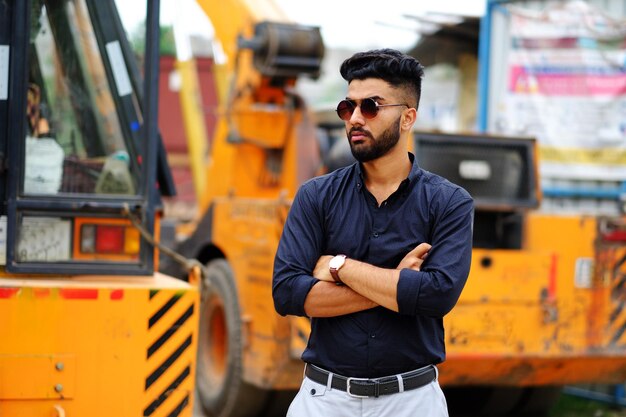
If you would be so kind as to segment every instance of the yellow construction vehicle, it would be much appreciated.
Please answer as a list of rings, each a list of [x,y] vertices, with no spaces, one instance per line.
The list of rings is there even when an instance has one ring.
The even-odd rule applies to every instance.
[[[466,187],[476,199],[473,263],[468,283],[455,309],[445,319],[447,360],[441,367],[440,378],[452,406],[461,403],[461,408],[484,415],[512,411],[544,413],[560,393],[560,386],[582,382],[615,383],[626,379],[626,351],[621,290],[623,284],[626,226],[621,216],[583,216],[538,212],[541,203],[537,143],[531,138],[465,134],[448,135],[416,132],[413,148],[420,164]],[[323,170],[315,129],[304,101],[294,92],[294,82],[301,76],[318,76],[324,50],[318,29],[288,23],[270,2],[197,0],[211,20],[226,57],[225,66],[216,68],[221,99],[217,130],[212,134],[210,151],[195,167],[205,183],[198,196],[200,214],[193,234],[178,247],[183,254],[205,264],[214,289],[202,307],[198,355],[197,390],[204,411],[210,416],[269,415],[271,406],[281,406],[303,379],[300,355],[307,342],[309,327],[307,318],[281,317],[274,312],[271,293],[273,259],[291,199],[300,183]],[[330,132],[336,130],[336,122],[322,124]],[[345,133],[340,123],[338,140],[343,142]]]
[[[144,4],[147,16],[143,79],[112,0],[10,0],[0,2],[0,247],[0,415],[9,417],[54,416],[191,416],[194,393],[199,294],[191,273],[191,284],[159,273],[153,238],[159,229],[161,196],[174,192],[157,130],[159,1],[149,1]]]
[[[211,139],[211,148],[206,158],[196,152],[190,158],[197,179],[199,173],[206,185],[198,191],[199,218],[193,234],[177,248],[184,256],[197,259],[207,266],[207,277],[213,284],[211,293],[203,304],[199,339],[197,387],[199,401],[210,416],[253,415],[279,403],[285,390],[295,388],[302,374],[302,367],[297,356],[291,354],[290,337],[294,320],[280,317],[274,312],[271,296],[271,281],[273,258],[290,200],[301,182],[319,172],[321,166],[315,126],[303,99],[295,91],[295,81],[302,76],[318,77],[324,50],[319,29],[290,23],[271,1],[197,1],[211,21],[225,57],[224,64],[215,67],[220,102],[218,125]],[[183,79],[181,96],[193,102],[183,104],[188,137],[204,129],[193,126],[203,117],[189,117],[194,108],[193,71],[187,71],[192,64],[180,62],[177,66]],[[200,133],[188,149],[200,150],[206,147],[206,138]],[[174,275],[181,275],[165,264],[163,270]]]

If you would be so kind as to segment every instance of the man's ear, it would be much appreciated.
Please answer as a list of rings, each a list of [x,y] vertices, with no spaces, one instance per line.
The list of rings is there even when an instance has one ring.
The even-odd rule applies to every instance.
[[[402,115],[401,126],[402,130],[409,131],[411,130],[416,121],[417,117],[417,110],[414,108],[410,108],[406,110],[405,109],[403,116]]]

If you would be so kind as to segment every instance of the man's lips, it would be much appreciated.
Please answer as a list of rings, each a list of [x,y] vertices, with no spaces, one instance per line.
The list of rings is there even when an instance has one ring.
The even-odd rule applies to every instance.
[[[360,142],[365,140],[370,137],[369,136],[366,132],[358,131],[354,131],[350,133],[350,138],[351,142]]]

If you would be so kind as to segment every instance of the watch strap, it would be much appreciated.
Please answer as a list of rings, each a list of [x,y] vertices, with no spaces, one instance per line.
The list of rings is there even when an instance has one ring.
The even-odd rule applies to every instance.
[[[338,273],[338,269],[334,268],[330,268],[329,270],[332,277],[338,285],[343,285],[343,281],[340,278]]]

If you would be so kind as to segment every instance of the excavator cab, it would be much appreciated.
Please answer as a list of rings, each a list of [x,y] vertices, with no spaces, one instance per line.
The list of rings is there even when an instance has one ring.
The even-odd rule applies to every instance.
[[[153,233],[155,210],[162,192],[173,193],[167,164],[159,163],[159,140],[156,128],[156,110],[147,108],[143,90],[152,95],[151,87],[145,88],[113,1],[67,0],[4,1],[0,6],[0,85],[0,191],[5,197],[0,219],[5,235],[6,271],[22,273],[78,273],[151,274],[154,270],[153,250],[127,218],[133,215],[149,233]],[[153,68],[146,64],[145,79],[150,80],[155,77]],[[161,173],[160,189],[154,186],[156,171]]]
[[[0,416],[192,416],[199,299],[198,287],[190,283],[156,272],[160,197],[174,192],[157,129],[159,0],[145,1],[146,33],[140,70],[113,0],[8,0],[0,2],[0,219]]]

